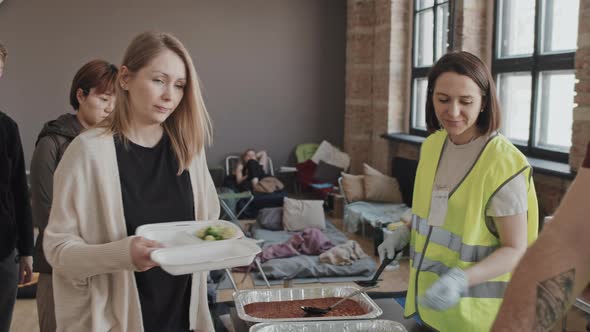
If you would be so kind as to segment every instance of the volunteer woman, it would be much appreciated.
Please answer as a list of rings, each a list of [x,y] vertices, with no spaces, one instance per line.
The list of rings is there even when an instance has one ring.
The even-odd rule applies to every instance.
[[[150,32],[138,35],[130,44],[125,54],[116,83],[116,103],[112,114],[96,128],[86,131],[73,140],[63,156],[54,176],[54,196],[49,223],[45,233],[44,252],[54,271],[53,279],[57,331],[214,331],[207,303],[206,273],[172,277],[162,271],[150,257],[150,252],[162,245],[135,235],[135,229],[143,224],[169,221],[218,219],[219,207],[215,189],[206,164],[204,148],[210,138],[210,123],[201,94],[196,73],[189,53],[177,39],[169,34]]]
[[[524,155],[497,131],[500,124],[500,108],[491,74],[481,60],[466,51],[446,54],[436,63],[429,74],[426,107],[426,121],[428,130],[431,134],[422,145],[413,196],[413,216],[411,224],[400,228],[379,247],[381,253],[392,257],[395,250],[400,250],[410,243],[410,276],[405,308],[405,316],[418,315],[426,326],[442,331],[486,331],[490,329],[501,303],[510,274],[530,243],[536,238],[538,227],[537,201],[532,178],[532,170]]]

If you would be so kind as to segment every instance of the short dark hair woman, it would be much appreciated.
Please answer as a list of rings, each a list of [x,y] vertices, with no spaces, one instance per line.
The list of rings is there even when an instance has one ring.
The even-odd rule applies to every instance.
[[[52,268],[47,262],[42,248],[45,229],[47,225],[51,208],[53,191],[53,175],[66,149],[74,138],[80,134],[82,130],[94,126],[111,114],[115,102],[114,87],[118,71],[116,66],[104,60],[97,59],[84,64],[75,74],[71,85],[69,98],[71,106],[76,113],[66,113],[46,123],[38,136],[31,163],[31,188],[33,215],[34,222],[39,229],[39,235],[35,245],[34,264],[34,271],[39,272],[39,277],[36,295],[40,332],[56,331],[55,313],[53,297],[52,276]]]

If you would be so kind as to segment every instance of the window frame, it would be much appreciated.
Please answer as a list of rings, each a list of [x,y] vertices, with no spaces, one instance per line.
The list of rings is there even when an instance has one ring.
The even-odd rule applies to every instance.
[[[424,136],[424,137],[428,135],[427,130],[418,128],[413,126],[414,118],[414,104],[415,94],[414,83],[416,79],[427,78],[430,70],[436,61],[436,53],[437,20],[437,9],[442,5],[447,4],[449,13],[448,22],[447,41],[448,45],[445,54],[451,49],[453,49],[454,41],[454,5],[455,1],[451,0],[446,0],[439,2],[439,0],[433,0],[433,5],[429,7],[418,10],[416,8],[419,0],[413,0],[412,14],[413,12],[412,31],[411,67],[410,92],[409,127],[409,131],[411,135]],[[433,63],[427,67],[417,67],[416,64],[415,57],[417,49],[416,39],[416,18],[419,13],[431,9],[433,12],[433,39],[432,43],[433,51]]]
[[[537,119],[538,103],[540,95],[539,86],[540,73],[548,71],[569,70],[575,70],[575,57],[576,49],[569,51],[548,53],[544,54],[540,48],[541,42],[543,35],[541,23],[543,18],[542,13],[543,7],[548,0],[535,0],[535,13],[533,51],[532,55],[499,58],[499,47],[498,43],[499,25],[501,13],[499,10],[500,0],[494,0],[493,42],[492,49],[492,66],[491,70],[495,81],[498,82],[498,75],[519,72],[531,73],[531,100],[528,139],[528,143],[524,145],[513,142],[514,145],[526,155],[531,157],[567,163],[569,159],[569,153],[547,149],[536,146],[534,141],[537,133]]]

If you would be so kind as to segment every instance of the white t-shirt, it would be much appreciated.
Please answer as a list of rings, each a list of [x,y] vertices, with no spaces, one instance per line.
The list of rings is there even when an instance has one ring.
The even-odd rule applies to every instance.
[[[474,165],[486,144],[489,139],[496,134],[489,136],[481,136],[467,144],[457,145],[447,138],[438,166],[435,178],[434,189],[445,189],[451,192],[459,185]],[[522,172],[507,182],[493,195],[486,211],[486,216],[491,217],[501,217],[515,215],[523,213],[527,211],[528,201],[527,188],[526,186],[527,178]]]

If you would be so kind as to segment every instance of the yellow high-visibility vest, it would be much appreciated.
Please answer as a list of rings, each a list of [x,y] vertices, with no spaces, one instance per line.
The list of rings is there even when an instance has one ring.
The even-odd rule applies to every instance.
[[[447,214],[441,227],[428,225],[430,202],[437,168],[447,137],[446,131],[442,130],[430,135],[422,145],[420,158],[415,181],[412,210],[413,214],[410,247],[410,276],[404,316],[409,317],[417,312],[422,320],[429,326],[440,331],[489,331],[501,304],[504,291],[512,274],[508,273],[469,288],[456,306],[444,311],[435,311],[416,305],[418,297],[422,296],[440,277],[450,269],[456,267],[465,269],[483,260],[501,245],[491,218],[485,216],[486,209],[493,195],[505,184],[521,173],[528,179],[527,184],[528,201],[527,226],[529,246],[538,236],[538,205],[532,175],[532,169],[524,155],[502,135],[497,135],[488,141],[471,169],[457,187],[449,192],[448,207]]]

